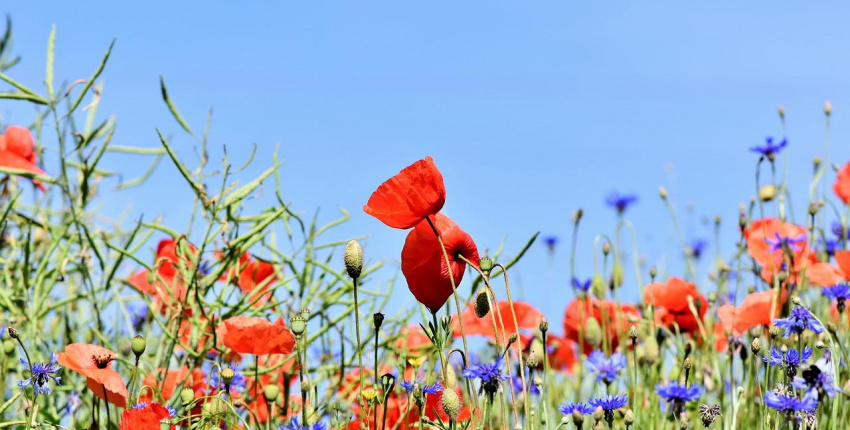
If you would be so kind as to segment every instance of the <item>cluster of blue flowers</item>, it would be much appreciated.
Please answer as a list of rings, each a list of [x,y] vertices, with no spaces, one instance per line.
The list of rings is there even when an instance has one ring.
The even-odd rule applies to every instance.
[[[772,322],[777,326],[785,330],[783,336],[786,338],[790,337],[792,333],[800,334],[807,329],[817,333],[822,333],[825,329],[809,310],[801,306],[796,306],[791,312],[790,317],[776,319]]]
[[[610,357],[606,357],[603,351],[595,350],[588,357],[587,362],[588,366],[596,375],[596,380],[610,384],[616,380],[618,373],[627,368],[627,358],[621,353],[613,353]]]
[[[293,417],[288,424],[286,424],[279,426],[279,430],[328,430],[328,425],[322,421],[318,421],[312,425],[302,425],[297,417]]]

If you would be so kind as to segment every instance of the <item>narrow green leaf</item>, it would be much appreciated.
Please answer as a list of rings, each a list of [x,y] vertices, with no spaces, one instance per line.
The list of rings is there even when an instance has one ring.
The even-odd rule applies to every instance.
[[[53,84],[54,76],[54,55],[55,43],[56,29],[55,24],[52,27],[48,42],[46,66],[46,75],[45,82],[49,96],[52,100],[54,92]]]
[[[40,96],[23,93],[0,93],[0,99],[26,100],[32,102],[43,105],[47,105],[48,101]]]
[[[261,183],[278,169],[283,163],[280,162],[264,172],[258,177],[249,183],[244,185],[233,192],[226,197],[223,203],[224,207],[232,205],[242,200],[254,191]]]
[[[111,51],[115,43],[116,39],[113,39],[109,46],[109,47],[97,69],[93,74],[84,84],[83,88],[68,110],[68,116],[70,116],[76,109],[82,101],[82,100],[95,81],[101,74],[111,53]]]
[[[0,73],[0,79],[10,84],[22,92],[31,96],[39,97],[35,92],[31,90],[27,87],[4,74]]]
[[[156,131],[166,151],[175,165],[193,189],[198,197],[204,202],[206,199],[206,194],[200,185],[195,182],[186,166],[180,161],[159,130],[157,129]]]
[[[0,167],[0,173],[5,174],[19,176],[28,178],[50,183],[54,183],[57,181],[55,179],[49,176],[28,171],[19,169],[15,169],[6,167]]]
[[[120,183],[116,188],[117,190],[121,190],[137,186],[145,182],[152,174],[158,165],[163,155],[158,153],[154,160],[148,168],[140,177],[124,182]]]
[[[156,155],[161,155],[166,153],[166,150],[163,148],[146,148],[136,147],[117,145],[112,145],[106,149],[109,152],[115,152],[135,154]]]
[[[183,129],[191,135],[195,135],[194,134],[186,122],[173,103],[169,96],[162,76],[160,76],[161,90],[162,96],[164,101],[167,105],[172,114]]]

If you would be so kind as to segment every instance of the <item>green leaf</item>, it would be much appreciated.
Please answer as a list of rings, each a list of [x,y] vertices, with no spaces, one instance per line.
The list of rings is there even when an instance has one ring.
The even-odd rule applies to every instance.
[[[190,135],[194,135],[193,131],[190,128],[171,100],[167,92],[166,86],[164,80],[162,76],[160,76],[161,89],[162,97],[174,117],[184,130],[190,134]]]
[[[253,192],[261,183],[278,169],[284,162],[280,162],[275,165],[261,174],[259,177],[237,189],[226,197],[223,203],[224,208],[239,202]]]
[[[98,67],[91,77],[84,83],[84,87],[80,93],[74,101],[68,111],[68,116],[70,116],[76,109],[79,105],[86,94],[93,84],[95,80],[99,77],[105,67],[107,61],[111,53],[111,51],[115,43],[116,39],[113,39],[109,46],[109,47],[102,60]]]
[[[57,181],[55,179],[49,176],[28,171],[19,169],[15,169],[6,167],[0,167],[0,173],[11,175],[20,176],[45,182],[51,183],[55,183]]]
[[[23,93],[0,93],[0,99],[26,100],[32,102],[43,105],[47,105],[48,101],[40,96]]]
[[[55,24],[52,27],[48,42],[46,69],[46,75],[45,82],[49,97],[53,99],[54,90],[53,86],[54,74],[54,57],[55,43],[56,29]]]
[[[203,189],[192,177],[187,167],[181,162],[173,151],[160,131],[157,129],[156,131],[166,151],[181,174],[191,186],[197,195],[202,201],[206,201],[206,194]]]
[[[32,96],[39,97],[35,92],[31,90],[27,87],[4,74],[0,73],[0,79],[10,84],[16,88],[24,93]]]

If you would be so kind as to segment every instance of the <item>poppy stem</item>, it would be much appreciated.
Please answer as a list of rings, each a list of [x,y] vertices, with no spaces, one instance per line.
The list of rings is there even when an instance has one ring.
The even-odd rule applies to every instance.
[[[468,357],[469,357],[467,342],[462,318],[459,317],[462,310],[459,299],[449,257],[441,236],[439,232],[430,217],[431,216],[426,216],[425,218],[435,235],[443,253],[449,277],[458,314],[458,319],[464,350],[464,367],[469,367]],[[477,396],[473,396],[473,405],[477,408]]]
[[[505,286],[508,303],[512,316],[516,335],[519,339],[519,326],[510,291],[509,282],[507,274],[507,268],[499,263],[495,263],[494,267],[498,266],[502,269],[502,273],[504,277]],[[521,342],[517,342],[517,348],[519,371],[522,383],[523,393],[529,393],[528,386],[525,376],[525,370],[522,355],[522,349]],[[528,395],[524,395],[523,398],[525,416],[529,417]],[[545,352],[545,344],[544,346],[544,354]]]
[[[106,411],[107,420],[106,425],[107,429],[109,428],[110,418],[110,411],[108,399],[107,392],[105,385],[102,384],[104,399]]]
[[[353,288],[354,305],[357,348],[358,368],[359,379],[358,396],[360,398],[361,412],[365,410],[362,393],[364,389],[363,365],[362,360],[362,347],[360,333],[359,303],[357,289],[358,291],[358,278],[352,278]],[[364,419],[364,414],[360,413],[361,426],[368,427],[368,413]]]

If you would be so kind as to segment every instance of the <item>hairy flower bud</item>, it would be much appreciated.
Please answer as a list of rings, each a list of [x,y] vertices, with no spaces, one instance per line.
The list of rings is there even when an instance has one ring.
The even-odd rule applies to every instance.
[[[628,334],[629,337],[633,342],[636,341],[639,336],[639,333],[636,325],[633,324],[629,329]]]
[[[460,411],[461,406],[459,398],[456,392],[452,389],[445,389],[442,394],[441,399],[443,409],[450,419],[452,421],[456,421],[457,418]]]
[[[606,292],[606,284],[604,279],[601,274],[596,273],[592,278],[590,290],[595,297],[601,299],[605,298]]]
[[[602,341],[602,330],[598,320],[594,317],[589,317],[586,321],[584,328],[584,339],[586,343],[594,347],[596,347],[600,345]]]
[[[624,424],[627,426],[631,426],[635,421],[635,417],[634,413],[631,409],[627,409],[625,413],[623,418],[624,420]]]
[[[131,343],[131,347],[132,351],[137,359],[143,354],[146,348],[146,340],[142,335],[137,335],[132,339]]]
[[[352,240],[347,243],[344,253],[344,262],[347,273],[353,279],[359,278],[361,274],[363,266],[363,251],[361,246],[357,240]]]

